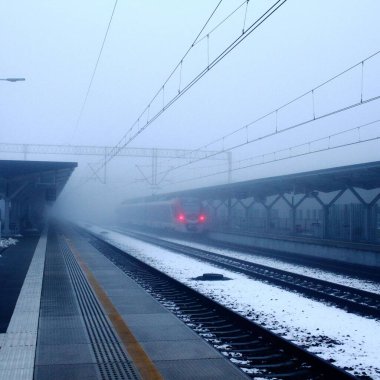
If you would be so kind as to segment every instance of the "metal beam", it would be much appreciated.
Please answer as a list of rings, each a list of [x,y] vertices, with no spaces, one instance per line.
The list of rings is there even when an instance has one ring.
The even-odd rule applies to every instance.
[[[114,147],[108,146],[66,145],[31,144],[0,143],[0,153],[7,153],[22,154],[25,160],[29,154],[71,155],[100,156],[104,158],[110,155],[114,149]],[[125,147],[118,152],[118,156],[141,157],[152,157],[153,153],[159,158],[192,159],[197,159],[209,157],[210,160],[230,160],[230,158],[226,156],[225,152],[220,152],[222,157],[210,156],[219,152],[215,151],[206,151],[179,149],[155,148],[137,148]]]

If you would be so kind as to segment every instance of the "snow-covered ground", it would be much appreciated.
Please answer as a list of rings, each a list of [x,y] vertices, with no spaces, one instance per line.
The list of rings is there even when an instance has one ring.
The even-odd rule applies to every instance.
[[[380,285],[375,282],[358,279],[353,279],[346,275],[342,275],[315,268],[311,268],[307,266],[298,264],[287,263],[279,259],[271,258],[245,253],[238,252],[228,249],[212,247],[202,244],[191,242],[185,242],[175,239],[165,239],[178,243],[201,249],[206,250],[227,256],[274,268],[283,270],[335,283],[375,293],[380,294]]]
[[[209,264],[174,253],[152,245],[100,227],[86,225],[93,232],[99,234],[109,242],[193,288],[203,293],[289,340],[328,360],[334,360],[336,365],[346,369],[357,376],[366,375],[374,379],[380,379],[380,321],[351,314],[337,308],[306,298],[302,296],[249,278],[245,276],[217,268]],[[217,272],[229,277],[231,281],[197,281],[192,279],[198,276],[210,272]]]
[[[8,247],[12,245],[13,245],[17,244],[18,240],[17,239],[9,238],[7,239],[0,239],[0,257],[1,255],[2,250],[3,250]]]
[[[300,264],[288,263],[280,259],[265,257],[251,253],[238,252],[230,249],[214,247],[196,242],[185,241],[178,239],[169,238],[165,237],[166,240],[200,249],[235,258],[270,267],[303,275],[310,277],[327,281],[338,284],[355,288],[374,293],[380,294],[380,287],[379,283],[368,280],[356,279],[343,274],[332,273],[322,269],[314,268]],[[110,230],[114,230],[112,226]],[[121,228],[120,231],[122,233]]]

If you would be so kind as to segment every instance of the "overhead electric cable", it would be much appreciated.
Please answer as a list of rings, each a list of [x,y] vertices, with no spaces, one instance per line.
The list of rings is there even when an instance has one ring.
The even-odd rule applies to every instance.
[[[265,21],[283,5],[285,4],[287,0],[278,0],[249,26],[249,27],[226,48],[197,75],[175,96],[167,102],[163,108],[150,118],[149,112],[152,101],[140,115],[138,119],[133,124],[128,131],[115,146],[106,159],[100,163],[100,166],[96,169],[97,173],[100,170],[117,155],[119,151],[129,144],[138,136],[151,124],[164,112],[205,75],[218,63],[233,50]],[[140,119],[145,113],[147,116],[147,122],[129,137],[128,136],[135,126],[140,124]],[[157,97],[160,92],[165,86],[162,86],[158,93],[154,96],[153,100]]]
[[[248,163],[244,166],[240,166],[229,169],[233,172],[254,167],[265,165],[270,163],[283,161],[294,158],[302,157],[313,154],[316,154],[341,148],[353,146],[378,140],[380,142],[380,130],[377,136],[368,137],[366,138],[362,136],[361,131],[363,129],[380,123],[380,118],[371,122],[344,130],[327,136],[315,139],[299,144],[285,148],[279,150],[261,154],[235,162],[235,165],[248,161],[257,159],[261,159],[261,162],[252,163]],[[173,185],[216,176],[227,173],[229,170],[219,170],[219,171],[177,181],[173,181],[167,186],[164,187],[167,188]],[[358,132],[357,136],[352,141],[339,144],[333,144],[332,139],[354,131]],[[119,184],[123,187],[137,184],[146,181],[146,180],[142,178],[126,183]],[[328,145],[325,147],[312,149],[312,144],[318,143],[323,141],[328,141]],[[196,170],[208,168],[214,168],[221,167],[221,165],[212,165],[214,166],[200,167],[195,167]],[[295,153],[296,150],[303,147],[308,147],[307,152]],[[288,151],[288,155],[284,157],[279,156],[280,154]],[[88,180],[94,178],[89,176]],[[268,157],[267,161],[264,157]]]
[[[294,158],[306,156],[307,155],[320,153],[326,151],[352,146],[373,141],[380,140],[380,133],[376,136],[364,138],[360,135],[360,130],[365,127],[371,126],[380,122],[380,119],[333,134],[289,147],[280,150],[262,154],[253,157],[238,161],[241,162],[257,159],[262,159],[262,162],[252,163],[230,169],[233,172],[254,167],[265,165],[270,163],[282,161]],[[357,130],[359,133],[356,139],[349,142],[338,144],[332,146],[331,143],[332,138],[346,134]],[[171,185],[207,178],[227,173],[227,170],[219,170],[221,171],[211,173],[196,177],[188,178],[178,181],[174,181]],[[328,141],[328,145],[325,147],[312,150],[311,145],[322,141]],[[302,147],[308,147],[308,151],[294,154],[293,151]],[[278,154],[288,152],[288,156],[280,157]],[[272,159],[264,160],[266,157],[272,157]]]
[[[270,138],[289,131],[294,129],[314,122],[337,114],[369,103],[380,99],[380,94],[364,101],[356,103],[346,107],[342,108],[307,121],[292,125],[279,131],[272,132],[254,139],[240,143],[220,151],[217,153],[208,155],[208,156],[193,160],[187,163],[172,167],[166,171],[158,173],[158,175],[167,173],[187,166],[197,162],[209,159],[214,155],[223,153],[237,149],[250,144]],[[188,153],[195,152],[196,151],[191,151]]]
[[[207,38],[222,25],[229,19],[239,10],[245,5],[249,6],[248,5],[248,1],[246,0],[243,2],[231,12],[222,20],[213,28],[204,36],[201,38],[196,40],[193,44],[193,46],[195,46],[200,43]],[[246,20],[246,16],[245,14],[245,18]]]
[[[80,122],[87,102],[88,98],[93,82],[98,66],[101,57],[105,44],[110,28],[113,18],[118,1],[119,0],[115,0],[115,1],[111,15],[108,24],[102,43],[91,77],[86,93],[85,97],[80,110],[76,123],[71,139],[72,140],[76,133],[79,127]]]
[[[221,153],[234,150],[243,146],[260,141],[308,124],[321,119],[329,117],[348,110],[371,102],[380,99],[380,94],[364,100],[363,93],[363,85],[361,83],[360,96],[360,100],[357,102],[330,112],[316,116],[315,111],[314,99],[315,91],[352,70],[360,66],[363,67],[363,64],[376,56],[380,54],[380,50],[354,65],[327,80],[319,85],[308,91],[266,114],[243,126],[198,148],[185,153],[190,155],[190,154],[199,150],[209,149],[209,147],[218,143],[224,144],[226,139],[242,131],[264,119],[272,115],[276,115],[276,125],[273,131],[259,137],[249,140],[248,137],[243,141],[227,148],[225,147],[219,151]],[[295,102],[303,98],[308,95],[311,95],[313,100],[313,117],[304,121],[292,125],[278,130],[277,119],[278,111],[283,109]],[[187,166],[195,162],[203,160],[204,159],[196,159],[169,169],[171,171]],[[361,80],[363,84],[364,79],[363,71],[361,71]],[[203,158],[206,159],[210,158],[212,156],[208,156]]]
[[[137,120],[133,123],[129,129],[120,141],[122,141],[128,133],[130,133],[134,128],[137,124],[139,126],[140,119],[144,114],[147,110],[149,113],[149,108],[152,103],[164,89],[166,85],[180,67],[181,70],[183,62],[190,52],[198,42],[198,39],[207,26],[221,4],[223,0],[219,0],[218,4],[216,6],[206,21],[190,46],[174,68],[170,73],[167,78],[159,88],[148,104],[140,114]]]

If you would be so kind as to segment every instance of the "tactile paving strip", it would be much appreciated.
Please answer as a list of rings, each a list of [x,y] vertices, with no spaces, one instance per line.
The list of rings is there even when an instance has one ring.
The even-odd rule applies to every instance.
[[[73,254],[64,239],[60,236],[59,241],[60,248],[67,266],[68,270],[84,320],[95,355],[101,375],[102,379],[107,380],[127,379],[136,380],[140,378],[134,368],[132,363],[128,358],[94,294]]]

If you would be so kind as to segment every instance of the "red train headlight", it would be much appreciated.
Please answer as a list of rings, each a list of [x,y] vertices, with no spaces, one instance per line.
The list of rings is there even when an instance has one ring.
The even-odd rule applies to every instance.
[[[178,214],[177,219],[179,222],[184,223],[186,218],[185,219],[185,215],[181,213],[182,214]]]
[[[198,218],[199,222],[203,223],[204,222],[206,221],[206,216],[204,214],[200,214]]]

